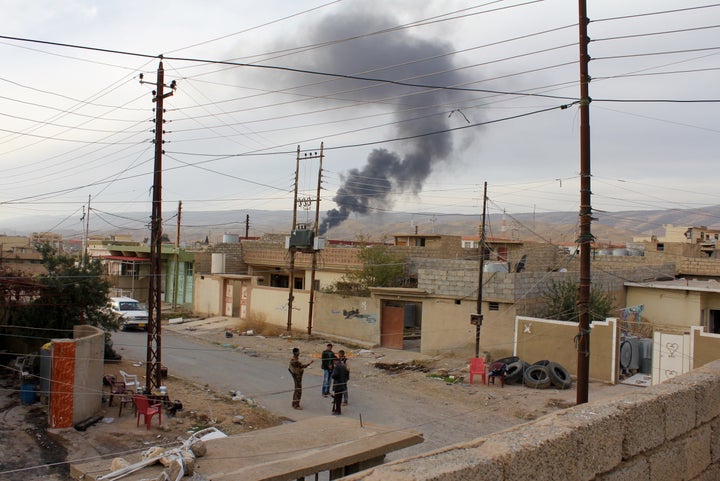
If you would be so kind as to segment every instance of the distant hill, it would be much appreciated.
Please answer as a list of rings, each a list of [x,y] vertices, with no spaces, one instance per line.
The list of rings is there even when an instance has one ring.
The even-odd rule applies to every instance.
[[[377,241],[391,239],[393,234],[414,232],[472,236],[478,234],[481,218],[480,214],[474,215],[419,213],[383,213],[369,216],[353,215],[340,225],[327,231],[327,238],[353,240],[360,238]],[[696,209],[607,212],[595,212],[591,231],[599,242],[621,244],[637,236],[664,235],[663,224],[716,227],[720,224],[720,205]],[[186,242],[203,241],[206,237],[212,242],[220,242],[225,233],[244,237],[249,215],[249,237],[260,236],[267,233],[288,233],[292,222],[292,211],[248,210],[185,212],[183,211],[181,239]],[[528,213],[511,215],[493,214],[486,219],[487,236],[530,240],[560,242],[572,242],[577,238],[578,212],[550,212],[546,213]],[[11,235],[26,235],[32,232],[46,231],[61,224],[53,231],[60,233],[67,239],[82,237],[80,223],[75,221],[77,228],[73,230],[62,227],[63,217],[39,216],[14,219],[0,223],[0,233]],[[120,233],[132,235],[134,239],[141,241],[150,236],[149,229],[138,222],[129,222],[134,228],[125,228],[105,222],[104,216],[91,217],[90,234],[96,236]],[[148,213],[129,212],[116,214],[116,218],[147,220]],[[164,222],[164,233],[174,240],[176,228],[172,218]],[[314,215],[303,212],[298,213],[298,222],[313,221]],[[170,218],[174,213],[165,213]]]

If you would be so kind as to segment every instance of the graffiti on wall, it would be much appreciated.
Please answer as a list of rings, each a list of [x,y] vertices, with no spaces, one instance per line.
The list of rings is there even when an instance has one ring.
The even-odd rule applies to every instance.
[[[377,315],[367,313],[363,314],[360,309],[354,307],[349,309],[337,310],[334,309],[331,311],[333,315],[341,315],[345,319],[357,319],[362,320],[368,323],[373,324],[377,323]]]

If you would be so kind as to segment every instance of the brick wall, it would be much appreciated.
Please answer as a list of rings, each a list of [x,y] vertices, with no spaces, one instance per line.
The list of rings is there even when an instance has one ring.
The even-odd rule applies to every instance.
[[[586,480],[601,481],[707,481],[720,479],[720,361],[716,361],[689,373],[631,394],[584,404],[544,416],[538,420],[468,442],[447,447],[414,457],[389,463],[343,478],[349,481],[406,481],[484,480],[505,481],[576,481]]]

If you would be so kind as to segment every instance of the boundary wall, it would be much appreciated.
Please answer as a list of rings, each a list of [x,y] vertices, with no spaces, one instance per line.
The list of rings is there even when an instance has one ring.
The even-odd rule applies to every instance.
[[[68,428],[79,422],[94,416],[100,411],[102,403],[102,386],[104,355],[104,332],[100,329],[87,325],[74,326],[73,339],[52,339],[51,356],[51,389],[49,397],[49,428]]]
[[[577,481],[708,481],[720,479],[720,361],[715,361],[700,368],[657,385],[615,398],[586,403],[547,415],[532,422],[521,425],[468,442],[451,446],[410,458],[393,462],[344,478],[348,481],[362,480],[373,481],[460,481],[464,480],[521,481]]]

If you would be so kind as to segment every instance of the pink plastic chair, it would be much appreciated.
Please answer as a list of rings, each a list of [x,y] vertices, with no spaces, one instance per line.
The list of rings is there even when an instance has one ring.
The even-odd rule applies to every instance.
[[[471,385],[475,374],[482,376],[483,385],[487,383],[487,375],[485,363],[484,358],[471,358],[470,365],[469,376]]]
[[[142,414],[147,429],[150,429],[152,417],[156,414],[158,415],[158,425],[161,425],[161,412],[162,404],[150,404],[149,400],[146,396],[136,395],[133,398],[137,411],[137,421],[136,426],[139,426],[140,417]]]

